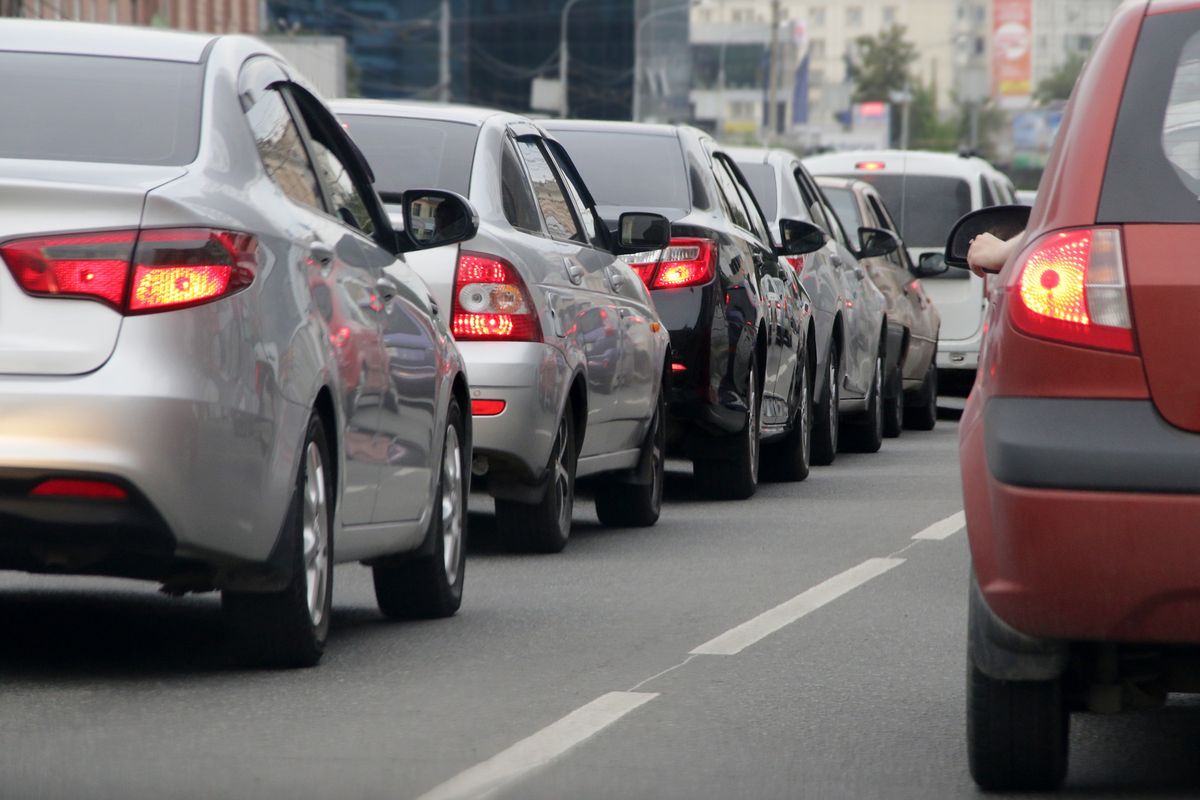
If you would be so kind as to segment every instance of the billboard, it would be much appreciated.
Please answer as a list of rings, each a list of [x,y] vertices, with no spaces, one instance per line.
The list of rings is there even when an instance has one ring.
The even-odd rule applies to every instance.
[[[1032,0],[993,0],[992,49],[992,60],[993,94],[999,101],[1001,106],[1009,108],[1027,106],[1032,92]]]

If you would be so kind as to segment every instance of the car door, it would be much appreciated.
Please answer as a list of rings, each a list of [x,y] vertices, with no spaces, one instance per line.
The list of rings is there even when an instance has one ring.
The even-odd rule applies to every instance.
[[[841,308],[843,301],[839,269],[831,262],[838,252],[832,228],[821,207],[814,199],[810,202],[801,191],[801,177],[804,173],[799,161],[793,161],[785,166],[786,175],[780,180],[787,196],[783,205],[801,208],[805,211],[799,218],[804,221],[811,221],[829,234],[829,241],[825,247],[806,255],[784,259],[798,274],[799,279],[811,302],[815,321],[817,364],[817,382],[825,373],[834,318]]]
[[[546,232],[537,242],[542,268],[539,280],[569,348],[583,353],[588,391],[586,432],[580,452],[580,458],[612,452],[622,447],[618,408],[618,361],[621,355],[622,335],[619,313],[612,294],[607,268],[609,261],[596,252],[588,240],[587,234],[540,134],[522,131],[513,136],[512,144],[520,157]]]
[[[368,420],[373,420],[368,460],[376,466],[374,499],[370,521],[377,524],[419,520],[429,506],[434,475],[436,400],[438,364],[432,305],[425,285],[386,246],[391,229],[363,162],[338,122],[315,97],[296,85],[288,90],[302,123],[312,160],[316,165],[332,214],[323,217],[317,236],[327,245],[336,288],[342,299],[343,326],[331,331],[331,341],[341,354],[353,344],[352,361],[339,357],[339,369],[360,376],[350,398],[355,413],[362,416],[363,437]]]

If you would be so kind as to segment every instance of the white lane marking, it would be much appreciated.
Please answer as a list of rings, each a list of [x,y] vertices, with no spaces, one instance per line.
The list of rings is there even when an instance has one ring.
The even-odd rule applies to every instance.
[[[417,800],[455,800],[486,797],[533,770],[546,764],[659,695],[655,693],[610,692],[575,710],[534,734],[426,792]]]
[[[836,599],[842,595],[903,563],[905,559],[889,558],[872,558],[815,586],[746,622],[722,634],[690,651],[692,655],[736,655],[746,648]]]
[[[944,519],[931,525],[913,536],[913,540],[943,540],[963,529],[965,525],[965,515],[962,510]]]

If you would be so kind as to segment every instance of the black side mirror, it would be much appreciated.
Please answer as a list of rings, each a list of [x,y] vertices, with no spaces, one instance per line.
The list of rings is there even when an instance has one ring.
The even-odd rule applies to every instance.
[[[616,254],[634,253],[665,248],[669,245],[671,237],[670,220],[659,214],[636,212],[627,212],[620,215],[617,228]]]
[[[1008,240],[1022,233],[1027,226],[1032,207],[1020,205],[1006,205],[989,207],[971,212],[963,216],[955,223],[948,237],[944,255],[946,264],[956,267],[968,267],[967,256],[971,240],[982,233],[989,233],[1003,240]]]
[[[779,227],[781,245],[776,250],[776,255],[787,256],[794,256],[803,255],[818,250],[828,242],[828,235],[819,227],[809,222],[793,219],[785,218],[780,220]]]
[[[397,233],[397,251],[401,252],[442,246],[461,242],[472,238],[478,233],[479,221],[478,214],[467,199],[454,192],[434,189],[412,189],[402,193],[400,202],[404,231]]]
[[[892,231],[876,228],[860,227],[858,232],[860,244],[859,250],[855,254],[857,258],[861,259],[885,256],[897,250],[901,245],[899,238]]]
[[[949,266],[946,262],[944,254],[940,252],[926,252],[921,255],[918,264],[913,270],[914,277],[923,278],[934,277],[947,272]]]

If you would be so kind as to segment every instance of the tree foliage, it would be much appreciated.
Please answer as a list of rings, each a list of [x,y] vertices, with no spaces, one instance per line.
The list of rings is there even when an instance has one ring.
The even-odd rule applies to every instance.
[[[894,25],[875,36],[864,36],[857,39],[858,61],[850,68],[854,86],[854,102],[888,101],[891,92],[904,90],[910,82],[910,71],[918,56],[915,46],[905,38],[905,27]]]
[[[1085,56],[1079,53],[1072,53],[1062,64],[1038,84],[1034,96],[1037,101],[1043,103],[1049,103],[1055,101],[1064,101],[1068,99],[1085,61]]]

